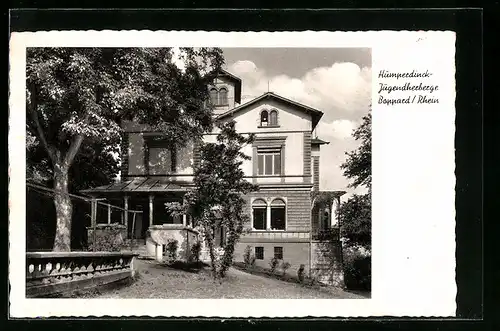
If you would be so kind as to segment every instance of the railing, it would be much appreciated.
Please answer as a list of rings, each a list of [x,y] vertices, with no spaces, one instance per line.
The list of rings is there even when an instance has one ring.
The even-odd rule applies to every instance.
[[[98,287],[125,280],[134,276],[134,259],[138,255],[130,252],[27,252],[26,257],[26,297],[44,297]]]
[[[339,236],[340,232],[338,228],[328,228],[330,229],[326,229],[316,230],[312,235],[312,239],[315,240],[323,241],[328,240],[340,240]]]

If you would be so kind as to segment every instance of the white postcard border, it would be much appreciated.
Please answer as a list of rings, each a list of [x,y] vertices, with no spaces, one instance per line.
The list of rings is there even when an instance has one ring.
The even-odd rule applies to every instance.
[[[455,33],[448,31],[432,31],[306,32],[216,32],[90,31],[52,31],[31,33],[12,33],[10,42],[9,159],[9,249],[10,317],[83,316],[155,316],[254,317],[303,317],[310,316],[349,317],[384,316],[455,316],[456,305],[455,260],[455,158],[454,154],[455,84]],[[372,47],[373,119],[373,215],[372,298],[327,300],[314,299],[288,300],[254,299],[185,299],[179,300],[133,299],[25,299],[25,159],[25,47],[40,47],[44,46],[76,47],[81,46],[105,47],[198,46],[236,47]],[[378,72],[383,69],[393,71],[431,70],[435,75],[434,83],[440,86],[438,105],[378,105]]]

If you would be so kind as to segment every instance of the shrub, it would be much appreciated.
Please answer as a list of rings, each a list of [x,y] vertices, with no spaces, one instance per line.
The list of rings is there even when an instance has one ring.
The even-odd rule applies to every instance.
[[[319,269],[314,269],[311,275],[309,283],[311,283],[308,285],[315,286],[317,283],[318,285],[319,277],[319,273],[320,273]]]
[[[244,264],[247,269],[254,268],[255,266],[256,258],[252,253],[252,247],[248,245],[245,249],[243,256]]]
[[[96,229],[96,233],[95,238],[93,234],[90,236],[89,240],[88,251],[109,251],[114,252],[122,250],[125,246],[121,231],[123,226],[116,224],[109,224]]]
[[[297,276],[300,283],[302,283],[304,282],[305,274],[305,265],[303,264],[301,264],[297,272]]]
[[[274,274],[279,263],[279,260],[274,257],[273,257],[269,263],[270,267],[271,273]]]
[[[344,262],[343,266],[344,270],[344,281],[346,288],[354,290],[371,290],[371,256],[367,254],[361,250],[354,248],[347,251],[344,257]]]
[[[202,242],[198,241],[192,245],[191,248],[190,260],[195,262],[198,263],[200,259],[201,247],[201,243]]]
[[[252,247],[249,245],[247,245],[244,251],[243,258],[245,266],[249,267],[251,263],[252,251]]]
[[[170,262],[176,261],[177,257],[178,241],[174,239],[175,240],[169,240],[166,246],[167,255]]]
[[[256,258],[253,254],[250,260],[250,267],[253,268],[255,267],[256,259]]]
[[[287,275],[286,274],[286,272],[291,266],[292,265],[288,262],[284,262],[281,264],[281,268],[283,272],[283,276]]]

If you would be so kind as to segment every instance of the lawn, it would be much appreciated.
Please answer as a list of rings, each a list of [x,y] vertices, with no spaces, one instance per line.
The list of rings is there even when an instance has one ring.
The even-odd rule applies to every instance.
[[[251,274],[232,268],[222,283],[216,282],[211,278],[208,267],[190,271],[175,269],[165,264],[160,264],[154,261],[138,260],[136,264],[138,271],[138,277],[132,284],[101,293],[95,292],[84,296],[95,298],[130,298],[195,299],[211,298],[220,299],[224,298],[247,299],[263,298],[284,299],[316,298],[327,299],[346,298],[350,299],[365,298],[365,296],[345,291],[339,288],[326,287],[322,288],[311,288],[300,285]]]

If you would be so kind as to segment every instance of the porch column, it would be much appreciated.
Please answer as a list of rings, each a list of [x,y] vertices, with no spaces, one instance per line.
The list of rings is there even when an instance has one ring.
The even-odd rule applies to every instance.
[[[338,210],[340,206],[340,197],[334,197],[331,206],[331,218],[330,225],[331,227],[337,224],[338,222]]]
[[[151,227],[153,224],[153,203],[154,197],[151,193],[149,196],[149,226]]]
[[[94,230],[96,225],[97,205],[97,200],[96,198],[92,198],[91,203],[91,225]]]
[[[187,216],[188,215],[184,214],[182,216],[182,223],[184,227],[187,226]],[[186,201],[184,196],[183,195],[182,204],[185,205],[186,203]]]
[[[111,224],[111,205],[109,204],[109,200],[108,202],[108,224]]]
[[[95,246],[96,240],[96,229],[97,221],[96,223],[97,209],[97,200],[96,198],[92,198],[91,203],[91,216],[92,236],[92,250],[95,251],[96,251],[96,244]],[[90,242],[90,237],[89,240]]]
[[[127,234],[128,232],[128,206],[129,196],[124,196],[124,210],[125,208],[124,215],[124,224],[127,230]]]

